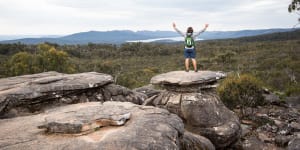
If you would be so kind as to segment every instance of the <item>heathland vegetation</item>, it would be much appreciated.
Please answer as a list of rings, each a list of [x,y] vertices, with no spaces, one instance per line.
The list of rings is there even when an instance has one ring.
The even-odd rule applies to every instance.
[[[49,71],[55,71],[67,73],[72,73],[93,71],[107,73],[113,75],[118,84],[131,88],[139,87],[148,84],[151,77],[157,74],[175,70],[184,70],[183,62],[183,44],[179,42],[177,43],[125,43],[120,45],[108,44],[97,44],[91,43],[83,45],[60,45],[53,43],[46,43],[35,45],[27,45],[19,43],[11,44],[0,44],[0,77],[5,77]],[[266,35],[233,39],[200,41],[196,44],[197,48],[197,59],[200,70],[216,70],[238,74],[242,74],[247,73],[262,81],[264,86],[275,91],[280,91],[288,95],[299,95],[300,91],[300,85],[299,81],[300,75],[300,30],[296,30],[292,32],[278,33]]]

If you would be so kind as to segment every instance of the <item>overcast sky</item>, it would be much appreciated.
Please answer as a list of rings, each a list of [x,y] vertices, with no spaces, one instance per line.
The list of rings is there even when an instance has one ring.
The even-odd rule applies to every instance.
[[[0,35],[22,34],[31,35],[62,35],[93,30],[99,31],[116,30],[122,30],[126,29],[135,31],[140,30],[172,30],[172,22],[176,22],[178,28],[185,30],[187,26],[192,26],[196,29],[202,29],[205,23],[210,23],[208,31],[222,31],[252,29],[285,28],[289,28],[297,23],[297,15],[289,13],[287,9],[291,0],[0,0]]]

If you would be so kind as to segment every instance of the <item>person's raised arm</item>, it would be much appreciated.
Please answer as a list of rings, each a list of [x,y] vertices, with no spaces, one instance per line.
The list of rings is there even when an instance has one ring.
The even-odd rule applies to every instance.
[[[210,24],[205,24],[205,26],[201,31],[197,32],[192,36],[196,37],[198,36],[202,33],[205,32],[209,25]]]
[[[176,28],[176,25],[173,21],[173,26],[174,30],[184,37],[185,35],[185,33]]]

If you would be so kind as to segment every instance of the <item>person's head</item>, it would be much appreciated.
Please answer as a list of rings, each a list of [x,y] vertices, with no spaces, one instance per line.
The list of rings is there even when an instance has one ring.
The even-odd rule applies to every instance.
[[[187,35],[192,35],[193,33],[193,28],[192,27],[188,27],[187,30]]]

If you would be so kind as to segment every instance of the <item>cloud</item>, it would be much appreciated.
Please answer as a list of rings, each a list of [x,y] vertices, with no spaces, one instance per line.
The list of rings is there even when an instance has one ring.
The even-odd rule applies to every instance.
[[[137,0],[125,0],[121,1],[117,0],[47,0],[10,0],[8,1],[0,0],[0,24],[1,22],[0,34],[66,34],[91,30],[113,30],[117,29],[146,30],[172,30],[171,24],[174,20],[180,28],[185,28],[191,26],[201,29],[206,22],[210,24],[209,30],[237,30],[248,29],[271,28],[282,28],[291,27],[296,22],[297,16],[288,13],[287,8],[291,0],[244,0],[240,1],[234,0],[227,0],[226,2],[221,0]]]

